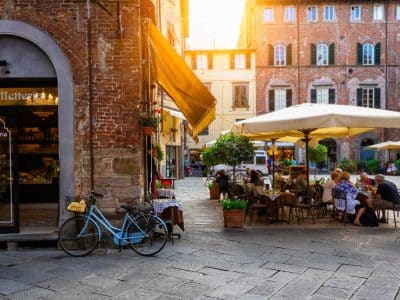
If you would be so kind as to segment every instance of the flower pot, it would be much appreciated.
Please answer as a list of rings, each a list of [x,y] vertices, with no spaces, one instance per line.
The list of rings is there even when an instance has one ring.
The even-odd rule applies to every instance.
[[[219,199],[220,197],[219,187],[217,183],[214,183],[209,191],[210,195],[210,200]]]
[[[151,136],[153,132],[153,127],[143,127],[143,132],[145,136]]]
[[[224,227],[227,228],[243,228],[244,223],[245,219],[245,209],[232,209],[230,210],[223,210],[224,222]]]

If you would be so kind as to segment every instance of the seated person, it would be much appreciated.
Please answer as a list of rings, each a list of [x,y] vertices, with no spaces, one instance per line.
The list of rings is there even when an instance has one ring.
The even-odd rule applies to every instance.
[[[357,199],[356,201],[357,190],[352,182],[350,182],[350,174],[347,172],[343,172],[338,183],[335,188],[336,188],[342,191],[346,194],[346,199],[335,199],[334,200],[335,207],[339,210],[343,212],[345,211],[349,214],[353,215],[356,213],[355,209],[356,205],[359,205],[360,203]],[[346,205],[346,201],[347,199],[347,208]]]
[[[375,176],[375,181],[378,186],[376,189],[372,186],[368,186],[374,195],[374,199],[369,198],[366,201],[368,207],[376,209],[381,209],[383,212],[383,217],[380,221],[385,223],[385,209],[400,208],[400,196],[397,188],[395,184],[385,179],[385,175],[379,174]]]
[[[340,179],[340,173],[335,171],[333,172],[332,172],[330,180],[329,178],[324,185],[323,190],[322,201],[325,203],[331,202],[333,201],[332,196],[332,191],[335,186],[336,186]]]
[[[260,183],[260,178],[261,178],[259,174],[255,170],[251,170],[250,173],[250,183],[252,183],[256,185],[259,185]]]
[[[369,186],[373,185],[371,186],[375,185],[375,180],[371,178],[369,178],[367,173],[366,172],[362,172],[360,175],[360,180],[361,184]]]
[[[245,171],[244,178],[244,182],[246,183],[250,183],[251,177],[251,170],[250,168],[246,168]]]
[[[282,185],[283,184],[285,183],[285,179],[283,177],[283,171],[284,170],[280,169],[275,172],[274,179],[274,188],[281,189]]]
[[[308,175],[306,171],[304,169],[298,176],[294,182],[294,192],[296,196],[296,197],[300,197],[300,195],[303,199],[307,190],[307,177]]]
[[[218,183],[220,195],[220,199],[224,199],[228,197],[229,189],[229,178],[227,174],[226,176],[225,170],[220,170],[219,172],[218,170],[216,177],[215,182]]]

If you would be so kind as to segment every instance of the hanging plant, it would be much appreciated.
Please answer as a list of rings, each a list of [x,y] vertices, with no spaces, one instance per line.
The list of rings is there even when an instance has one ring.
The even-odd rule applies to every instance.
[[[138,120],[139,124],[143,127],[150,127],[154,129],[157,129],[158,124],[161,120],[161,118],[162,117],[158,116],[159,111],[155,111],[153,114],[151,111],[147,111],[138,115]]]

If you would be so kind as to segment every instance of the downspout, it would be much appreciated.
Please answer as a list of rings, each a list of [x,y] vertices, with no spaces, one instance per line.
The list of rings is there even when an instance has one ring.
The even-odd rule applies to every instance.
[[[297,0],[296,14],[297,34],[297,101],[298,99],[297,104],[299,104],[301,103],[300,94],[300,13],[299,11],[300,7],[299,0]]]
[[[388,2],[386,2],[384,8],[385,6],[385,105],[384,109],[388,109],[388,61]],[[384,140],[388,140],[388,130],[384,128],[384,134],[383,132]],[[389,150],[389,155],[388,160],[390,160],[390,152]]]
[[[87,0],[87,45],[88,67],[88,93],[89,115],[89,145],[90,167],[90,188],[92,192],[94,189],[94,152],[93,129],[94,122],[93,117],[93,78],[92,55],[92,33],[91,10],[91,1]]]

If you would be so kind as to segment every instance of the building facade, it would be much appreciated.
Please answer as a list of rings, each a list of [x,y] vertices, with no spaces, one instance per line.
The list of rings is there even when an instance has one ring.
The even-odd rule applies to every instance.
[[[67,197],[85,195],[93,188],[105,196],[96,203],[106,213],[115,214],[117,205],[141,198],[147,187],[146,156],[146,140],[138,123],[138,115],[150,101],[159,101],[153,90],[152,83],[146,83],[145,65],[143,60],[146,43],[145,23],[152,22],[159,26],[167,39],[177,45],[178,50],[183,48],[183,35],[182,24],[187,24],[186,1],[153,1],[149,0],[115,1],[91,1],[88,9],[86,1],[0,1],[0,132],[1,168],[0,232],[19,232],[38,226],[45,227],[46,232],[55,228],[70,214],[64,209]]]
[[[287,1],[247,0],[238,44],[240,48],[256,48],[256,82],[257,114],[265,113],[303,102],[320,103],[330,103],[363,106],[400,111],[399,66],[398,68],[400,39],[398,33],[400,29],[400,1]],[[363,150],[363,147],[384,140],[397,140],[400,136],[397,130],[378,130],[350,139],[335,140],[331,139],[320,141],[329,147],[329,157],[332,167],[344,157],[358,160],[374,158],[375,153]]]
[[[218,138],[222,131],[230,129],[234,122],[249,118],[255,115],[256,110],[255,101],[255,51],[250,49],[242,49],[240,50],[189,50],[185,51],[185,58],[186,62],[192,69],[198,77],[211,92],[217,100],[217,106],[216,119],[198,136],[199,142],[195,143],[192,139],[188,139],[187,147],[192,153],[192,157],[198,155],[200,150],[205,148],[207,143]]]

